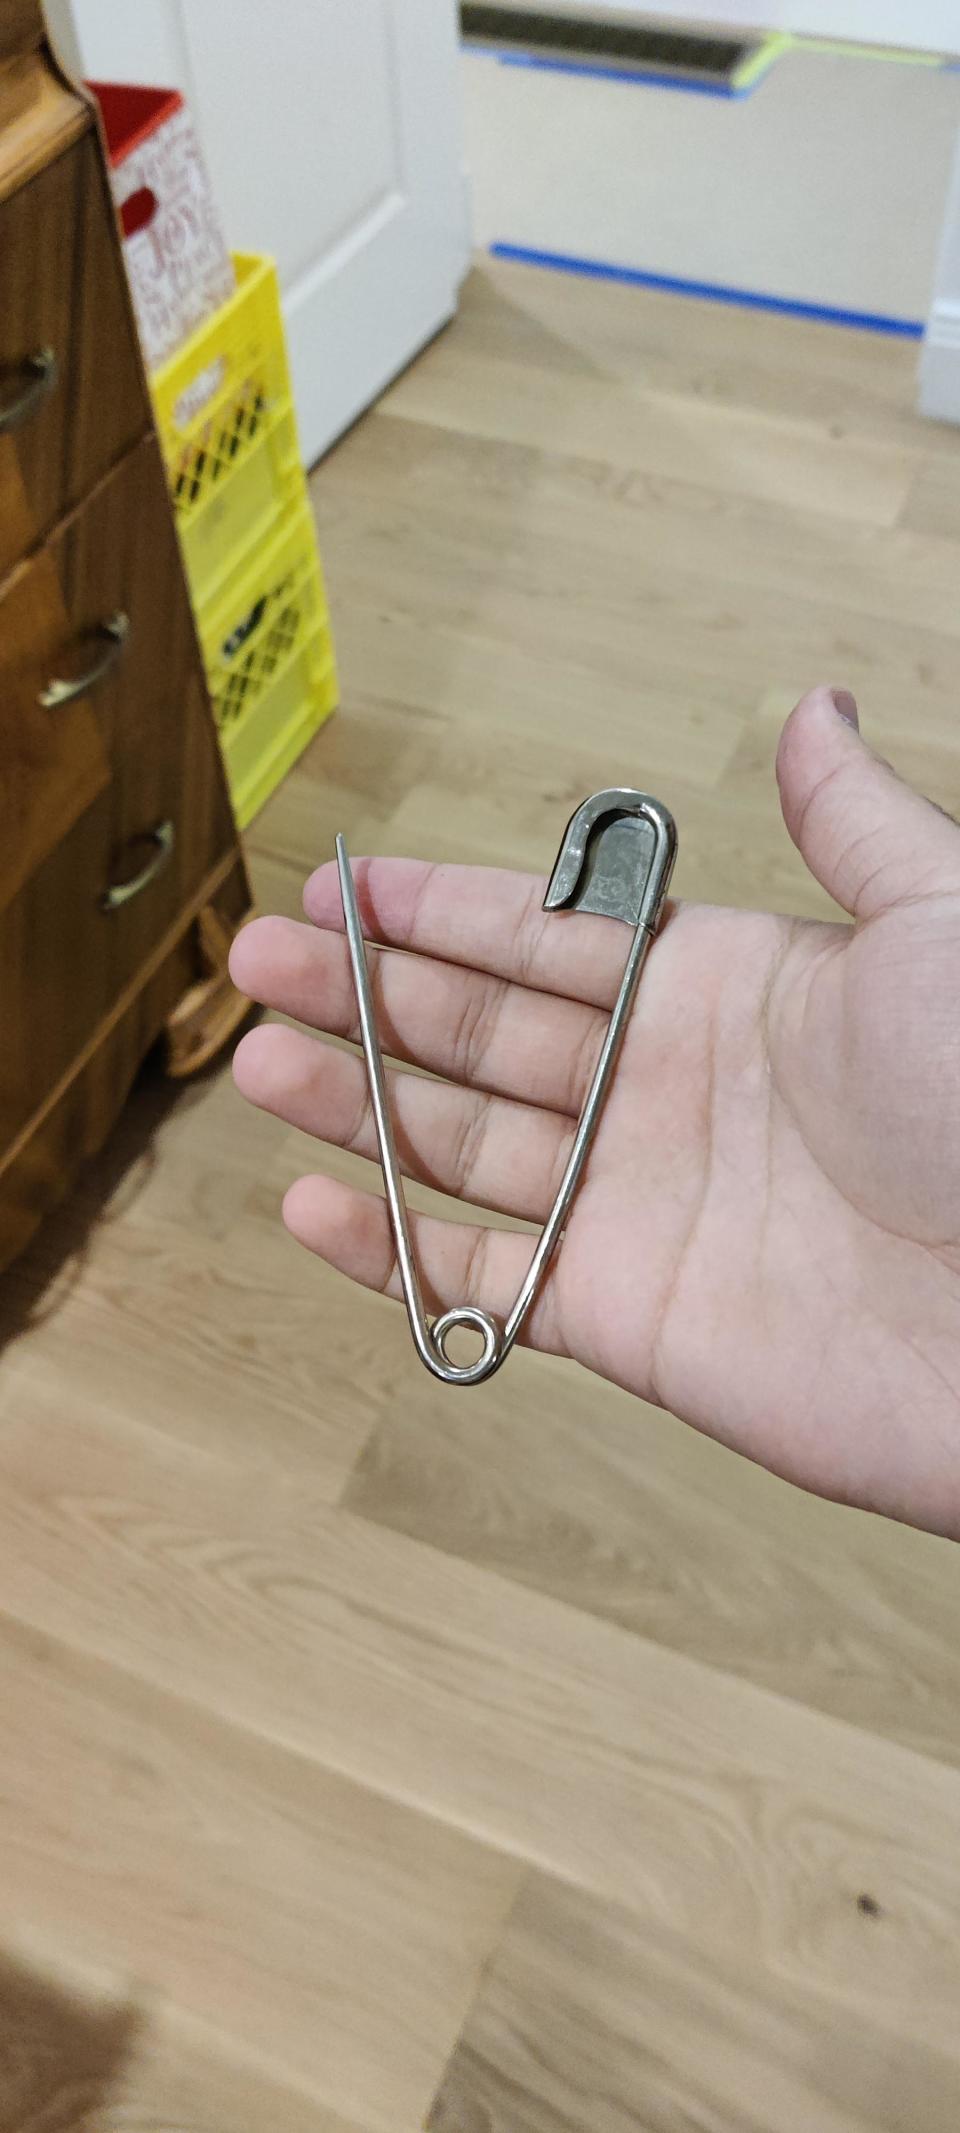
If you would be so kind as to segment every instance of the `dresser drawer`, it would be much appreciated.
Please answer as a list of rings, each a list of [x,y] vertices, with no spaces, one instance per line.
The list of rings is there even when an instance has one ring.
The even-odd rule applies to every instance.
[[[149,412],[97,137],[93,128],[28,182],[0,202],[0,576],[36,544],[63,513],[76,503],[148,426]]]
[[[97,886],[107,883],[112,856],[110,801],[105,792],[80,818],[0,916],[0,995],[4,1002],[5,1034],[0,1049],[0,1156],[53,1089],[91,1035],[105,1010],[108,996],[108,968],[103,949],[106,915],[99,912]]]
[[[177,796],[185,831],[162,903],[187,895],[234,836],[213,724],[207,708],[192,619],[158,447],[151,437],[133,450],[35,556],[17,569],[0,589],[0,910],[108,783],[116,847],[165,814],[161,804]]]
[[[109,782],[110,772],[104,737],[89,698],[80,695],[65,703],[49,702],[48,679],[55,674],[70,627],[55,554],[49,548],[10,576],[0,594],[0,913]]]
[[[94,796],[41,858],[34,844],[32,868],[0,913],[0,983],[7,1033],[0,1064],[0,1148],[31,1116],[236,838],[208,704],[158,450],[152,439],[135,449],[29,565],[12,579],[0,604],[0,767],[7,760],[18,718],[42,700],[48,718],[69,724],[82,711],[95,765]],[[4,611],[13,599],[23,604],[31,580],[53,576],[61,619],[59,639],[19,653],[11,671]]]

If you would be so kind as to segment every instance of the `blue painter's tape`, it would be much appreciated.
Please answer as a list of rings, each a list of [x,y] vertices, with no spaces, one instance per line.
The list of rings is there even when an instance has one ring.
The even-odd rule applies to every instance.
[[[923,322],[888,315],[813,303],[737,287],[671,276],[601,260],[540,250],[499,241],[489,246],[492,257],[578,276],[619,283],[641,288],[896,337],[921,340],[926,329]]]
[[[497,50],[492,54],[502,66],[571,75],[716,98],[729,101],[742,100],[751,95],[764,76],[742,88],[722,83],[675,78],[658,72],[595,62],[567,60],[514,50]]]

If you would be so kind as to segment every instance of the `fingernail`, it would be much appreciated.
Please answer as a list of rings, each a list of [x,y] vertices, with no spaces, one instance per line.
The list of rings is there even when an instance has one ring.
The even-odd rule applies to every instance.
[[[845,689],[834,689],[830,692],[836,710],[840,717],[859,731],[859,718],[857,702],[852,693]]]

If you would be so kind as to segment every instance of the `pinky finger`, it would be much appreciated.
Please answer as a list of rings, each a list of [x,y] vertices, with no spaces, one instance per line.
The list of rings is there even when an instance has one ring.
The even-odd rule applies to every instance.
[[[511,1309],[527,1269],[535,1240],[522,1233],[440,1220],[410,1211],[410,1222],[426,1307],[432,1316],[462,1304],[478,1305],[502,1323]],[[297,1240],[356,1283],[399,1300],[402,1293],[386,1202],[324,1175],[303,1176],[285,1193],[283,1221]],[[569,1352],[561,1337],[554,1285],[549,1277],[520,1339],[546,1352],[565,1355]]]

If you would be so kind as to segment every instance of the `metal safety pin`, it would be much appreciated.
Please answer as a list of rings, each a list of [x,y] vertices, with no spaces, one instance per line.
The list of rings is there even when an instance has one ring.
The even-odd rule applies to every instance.
[[[424,1365],[445,1384],[470,1385],[485,1381],[500,1367],[513,1345],[538,1294],[561,1236],[607,1096],[643,965],[657,927],[676,855],[677,837],[672,815],[656,799],[632,789],[609,789],[584,800],[567,825],[544,901],[544,910],[572,910],[619,918],[635,928],[624,972],[560,1186],[515,1303],[502,1327],[485,1311],[473,1305],[454,1306],[429,1323],[415,1261],[391,1115],[355,885],[344,837],[336,839],[339,881],[367,1075],[402,1290],[415,1346]],[[484,1346],[473,1364],[455,1364],[446,1353],[446,1339],[456,1327],[478,1331]]]

